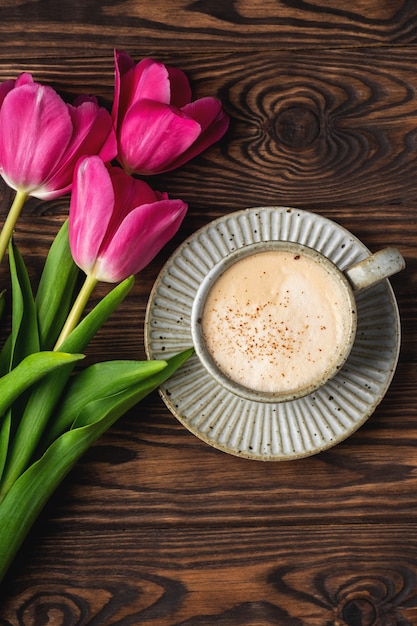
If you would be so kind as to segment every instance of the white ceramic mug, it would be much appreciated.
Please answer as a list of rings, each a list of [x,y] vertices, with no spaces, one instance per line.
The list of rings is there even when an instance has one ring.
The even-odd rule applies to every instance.
[[[203,365],[215,380],[226,389],[247,399],[264,402],[277,402],[293,400],[313,392],[337,374],[349,355],[355,340],[357,321],[355,294],[402,270],[405,265],[403,258],[396,248],[385,248],[343,271],[319,252],[302,244],[285,241],[267,241],[250,244],[229,254],[211,269],[197,291],[192,308],[191,327],[195,350]]]

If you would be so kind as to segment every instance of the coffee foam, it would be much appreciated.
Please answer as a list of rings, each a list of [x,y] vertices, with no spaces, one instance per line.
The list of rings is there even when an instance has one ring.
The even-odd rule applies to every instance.
[[[350,334],[350,300],[341,282],[322,263],[311,260],[307,255],[280,250],[272,250],[251,255],[240,260],[226,270],[215,282],[206,299],[201,322],[203,337],[207,348],[217,366],[228,378],[250,389],[263,392],[288,393],[307,387],[322,377],[339,362]]]

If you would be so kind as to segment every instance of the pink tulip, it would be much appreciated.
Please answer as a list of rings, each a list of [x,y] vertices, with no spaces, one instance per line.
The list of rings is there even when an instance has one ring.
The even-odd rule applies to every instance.
[[[191,103],[191,88],[186,75],[181,71],[148,58],[143,59],[136,65],[128,54],[115,51],[115,94],[112,113],[118,141],[118,161],[127,172],[148,175],[169,171],[182,165],[220,139],[228,129],[229,119],[222,109],[220,101],[212,97],[204,97]]]
[[[6,95],[13,89],[18,86],[20,86],[29,82],[33,82],[30,74],[26,73],[21,73],[17,79],[11,79],[4,81],[0,84],[0,106],[1,106]]]
[[[71,251],[76,264],[89,276],[93,276],[96,280],[113,283],[118,282],[138,272],[147,265],[178,230],[187,210],[187,205],[181,200],[169,200],[167,194],[153,191],[147,183],[129,176],[119,167],[106,166],[99,157],[93,156],[81,159],[76,168],[70,206],[69,223],[69,234]]]
[[[51,87],[34,82],[31,75],[25,73],[20,75],[16,81],[8,81],[0,87],[0,174],[8,185],[19,192],[42,199],[51,199],[67,193],[71,188],[75,164],[82,155],[98,154],[105,160],[111,160],[116,154],[116,141],[110,114],[103,108],[98,106],[96,99],[91,97],[81,97],[72,105],[65,103]]]

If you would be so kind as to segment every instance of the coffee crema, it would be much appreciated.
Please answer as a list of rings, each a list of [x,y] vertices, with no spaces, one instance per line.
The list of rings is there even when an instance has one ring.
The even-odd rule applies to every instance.
[[[272,393],[298,393],[326,377],[327,373],[339,365],[352,332],[351,315],[351,304],[347,290],[340,279],[322,263],[302,253],[278,249],[260,252],[244,257],[226,269],[214,283],[207,296],[201,319],[202,336],[208,351],[218,368],[230,379],[251,390]]]

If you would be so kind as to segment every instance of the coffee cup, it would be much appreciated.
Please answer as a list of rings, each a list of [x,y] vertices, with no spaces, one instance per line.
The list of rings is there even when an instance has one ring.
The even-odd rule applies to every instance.
[[[405,265],[403,257],[396,248],[385,248],[342,271],[332,261],[315,249],[296,242],[284,241],[267,241],[248,244],[230,253],[212,267],[196,292],[191,313],[191,329],[195,351],[202,364],[213,378],[224,388],[245,399],[263,402],[285,402],[300,398],[313,392],[335,376],[345,363],[354,344],[357,326],[356,294],[403,269]]]

